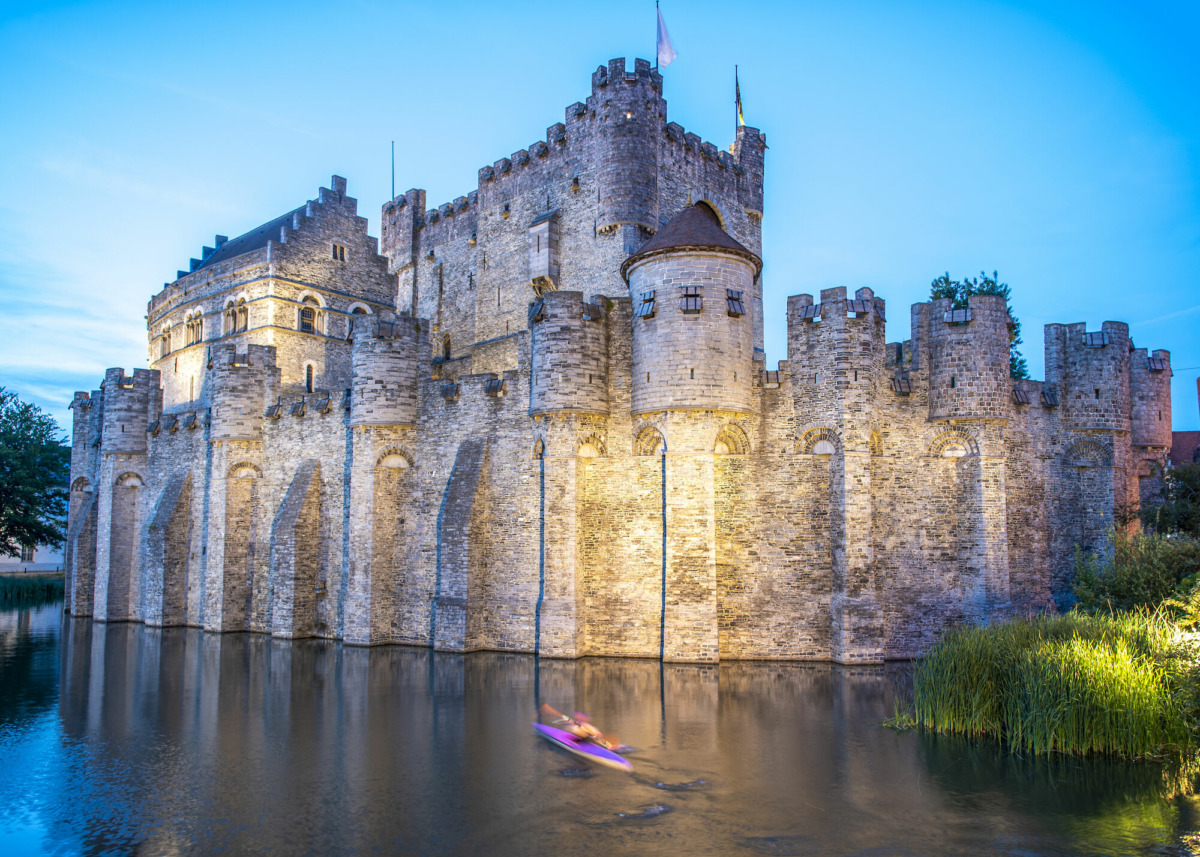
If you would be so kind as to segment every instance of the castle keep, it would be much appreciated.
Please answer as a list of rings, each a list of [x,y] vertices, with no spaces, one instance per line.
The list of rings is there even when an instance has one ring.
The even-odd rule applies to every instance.
[[[744,126],[726,151],[667,121],[661,76],[645,61],[615,60],[593,73],[591,94],[528,148],[480,169],[475,190],[434,208],[414,189],[385,204],[380,247],[340,177],[298,208],[232,241],[221,236],[148,303],[149,369],[108,369],[99,390],[75,394],[67,603],[70,613],[102,620],[429,646],[445,651],[506,650],[560,657],[615,655],[712,662],[725,658],[827,659],[860,664],[920,654],[949,626],[1038,609],[1067,598],[1074,545],[1096,546],[1121,510],[1157,488],[1157,463],[1172,444],[1168,352],[1135,349],[1124,323],[1047,325],[1045,382],[1010,378],[1008,311],[1002,297],[975,296],[965,310],[941,300],[912,306],[910,340],[884,342],[885,301],[866,287],[787,299],[788,360],[764,363],[761,240],[765,135]]]

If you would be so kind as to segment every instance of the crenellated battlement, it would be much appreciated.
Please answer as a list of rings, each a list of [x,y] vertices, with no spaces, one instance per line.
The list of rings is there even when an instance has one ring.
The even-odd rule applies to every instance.
[[[608,415],[609,351],[608,300],[602,296],[585,302],[583,293],[578,291],[548,291],[529,305],[528,316],[531,333],[531,390],[530,413],[580,412]]]
[[[429,366],[429,322],[401,314],[395,321],[386,321],[374,316],[356,316],[353,320],[352,380],[350,390],[351,426],[414,426],[418,416],[419,382],[423,366]]]
[[[1055,391],[1061,405],[1064,425],[1073,429],[1097,429],[1127,431],[1130,426],[1130,401],[1129,370],[1131,345],[1128,324],[1106,320],[1099,331],[1088,331],[1084,323],[1045,325],[1046,384]]]
[[[122,368],[109,368],[102,384],[103,406],[101,454],[122,453],[133,454],[146,452],[146,425],[156,419],[161,408],[160,373],[156,370],[136,368],[132,375],[126,375]]]

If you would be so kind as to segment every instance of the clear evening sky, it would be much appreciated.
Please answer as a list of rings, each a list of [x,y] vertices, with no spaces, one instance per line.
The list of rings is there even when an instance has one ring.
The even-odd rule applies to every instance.
[[[869,286],[889,301],[888,340],[908,339],[908,304],[927,298],[930,280],[947,270],[956,278],[996,269],[1011,287],[1033,378],[1043,378],[1042,326],[1049,322],[1128,320],[1136,344],[1172,352],[1175,429],[1200,429],[1196,392],[1200,352],[1200,2],[704,2],[665,0],[662,10],[679,57],[664,73],[669,118],[724,149],[734,138],[733,68],[739,64],[746,122],[766,131],[768,142],[764,237],[767,364],[786,357],[785,297],[835,286]],[[425,187],[431,207],[474,189],[477,169],[539,140],[569,104],[589,95],[591,71],[613,57],[654,57],[655,5],[647,0],[575,3],[363,2],[7,3],[0,12],[0,292],[5,319],[0,344],[0,384],[41,405],[68,427],[71,393],[96,388],[106,366],[146,366],[145,302],[220,233],[234,237],[314,197],[334,172],[345,176],[378,237],[380,205],[390,196],[389,141],[396,145],[396,190]]]

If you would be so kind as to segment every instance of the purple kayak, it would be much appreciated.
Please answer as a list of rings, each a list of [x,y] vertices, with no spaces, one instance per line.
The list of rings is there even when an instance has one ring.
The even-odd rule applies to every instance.
[[[564,730],[538,723],[532,723],[535,730],[554,745],[595,763],[629,772],[633,770],[632,764],[618,754],[594,742],[580,738]]]

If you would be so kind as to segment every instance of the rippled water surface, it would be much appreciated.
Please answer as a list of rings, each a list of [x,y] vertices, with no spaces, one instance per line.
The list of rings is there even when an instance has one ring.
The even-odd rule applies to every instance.
[[[0,614],[0,854],[276,854],[681,855],[1186,854],[1190,831],[1200,827],[1192,798],[1162,798],[1159,774],[1143,765],[1018,760],[990,747],[880,728],[909,681],[905,667],[851,668],[809,664],[733,663],[710,667],[612,659],[560,662],[497,654],[449,655],[398,647],[360,649],[319,641],[282,642],[267,638],[66,619],[54,608]],[[529,725],[540,702],[589,712],[596,723],[632,746],[633,775],[590,766],[534,737]]]

